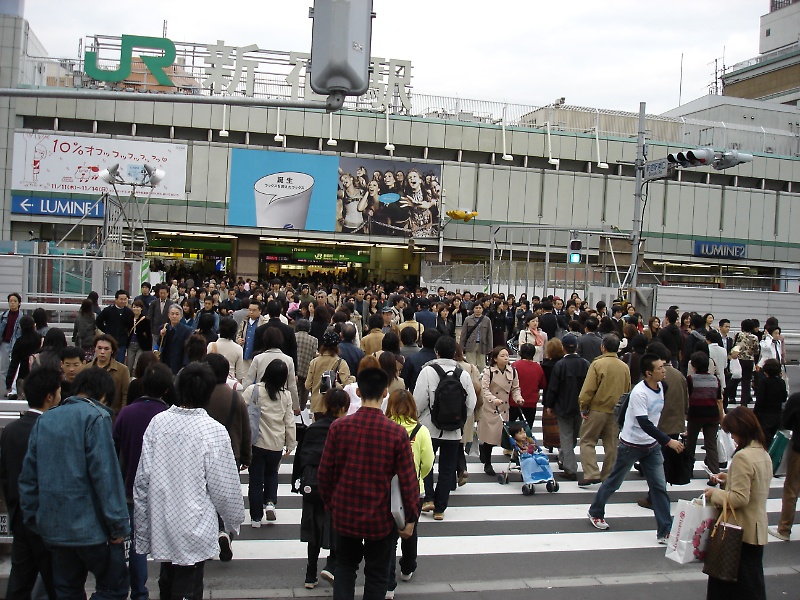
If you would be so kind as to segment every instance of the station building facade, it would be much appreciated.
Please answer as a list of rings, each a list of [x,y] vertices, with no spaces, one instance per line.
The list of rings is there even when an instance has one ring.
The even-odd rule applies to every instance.
[[[83,61],[48,58],[23,17],[1,15],[0,86],[34,89],[33,98],[0,98],[0,154],[3,158],[0,227],[4,240],[63,240],[64,247],[84,248],[104,222],[94,203],[106,189],[96,180],[99,169],[123,162],[123,175],[136,175],[136,161],[153,163],[165,170],[164,185],[149,197],[141,189],[135,206],[149,235],[148,255],[168,260],[231,261],[232,270],[246,278],[267,272],[299,273],[311,269],[350,269],[366,278],[403,280],[435,265],[488,262],[493,248],[518,278],[522,264],[541,263],[547,250],[546,227],[551,258],[565,261],[569,240],[578,235],[584,242],[585,279],[595,283],[617,258],[592,231],[630,233],[634,209],[636,142],[635,113],[578,108],[560,101],[544,107],[483,103],[414,93],[408,76],[398,83],[398,74],[412,66],[401,61],[385,61],[390,85],[329,115],[323,110],[162,101],[168,94],[209,95],[196,68],[179,57],[191,55],[185,43],[171,73],[173,90],[134,68],[127,79],[114,84],[91,78]],[[793,234],[800,226],[800,167],[796,135],[777,126],[735,125],[684,117],[647,115],[647,160],[655,160],[681,149],[702,146],[739,149],[754,154],[754,161],[720,172],[705,168],[679,171],[673,178],[649,182],[644,190],[642,284],[692,282],[769,289],[790,289],[800,261],[800,243]],[[345,205],[369,194],[371,180],[385,179],[385,172],[417,173],[423,188],[408,188],[374,208],[398,208],[404,201],[406,211],[393,220],[366,219],[370,198],[350,223]],[[295,53],[280,53],[289,72],[277,78],[255,74],[254,98],[307,93]],[[305,220],[299,226],[266,217],[274,202],[294,193],[307,197]],[[66,88],[140,93],[137,99],[48,98],[46,89]],[[121,39],[107,36],[93,47],[120,56]],[[313,175],[313,191],[299,180],[278,182],[286,173]],[[444,217],[453,208],[479,213],[468,222]],[[46,168],[46,163],[71,170],[69,177]],[[108,72],[121,63],[96,59]],[[236,82],[232,93],[244,95]]]

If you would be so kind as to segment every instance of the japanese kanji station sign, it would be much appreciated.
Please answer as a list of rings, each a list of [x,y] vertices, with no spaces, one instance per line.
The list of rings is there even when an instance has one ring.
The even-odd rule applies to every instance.
[[[119,57],[116,69],[100,68],[100,64],[108,64],[109,60],[102,60],[95,49],[85,51],[84,69],[86,76],[97,81],[116,83],[129,80],[135,62],[141,62],[158,85],[165,87],[184,87],[187,77],[196,78],[197,84],[213,94],[236,94],[251,97],[266,93],[272,97],[280,86],[292,100],[324,100],[324,96],[317,95],[311,90],[308,69],[311,54],[302,52],[276,52],[261,50],[255,43],[244,46],[229,46],[222,40],[207,45],[179,44],[199,50],[190,55],[202,55],[202,66],[189,65],[186,59],[190,53],[183,53],[171,39],[144,36],[122,35],[119,44]],[[412,109],[409,95],[411,79],[411,61],[371,57],[369,91],[364,95],[375,109],[390,104],[407,111]],[[273,69],[282,64],[285,70],[279,76]],[[276,86],[276,75],[284,80]],[[182,83],[175,83],[173,77],[179,77]]]

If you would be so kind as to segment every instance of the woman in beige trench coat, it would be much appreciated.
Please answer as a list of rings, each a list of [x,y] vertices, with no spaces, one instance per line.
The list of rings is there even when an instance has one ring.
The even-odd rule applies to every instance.
[[[478,425],[478,437],[481,443],[479,449],[481,461],[484,465],[484,471],[487,475],[494,476],[495,472],[492,467],[491,456],[493,447],[501,444],[503,421],[508,421],[509,415],[509,402],[513,400],[517,404],[522,405],[524,401],[520,392],[519,381],[516,371],[510,363],[508,350],[504,347],[498,346],[493,349],[490,355],[490,365],[484,371],[482,378],[483,400],[482,415]]]

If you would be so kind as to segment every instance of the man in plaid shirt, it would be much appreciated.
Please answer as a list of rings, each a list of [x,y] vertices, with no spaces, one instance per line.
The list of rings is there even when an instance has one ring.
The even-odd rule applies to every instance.
[[[334,577],[334,599],[354,599],[357,571],[363,557],[365,564],[364,600],[383,600],[387,592],[389,565],[394,558],[397,536],[406,539],[412,535],[418,516],[419,485],[408,434],[403,427],[389,420],[380,410],[381,402],[388,386],[388,377],[382,369],[368,367],[357,374],[358,394],[362,400],[362,406],[354,415],[335,421],[331,426],[318,470],[319,490],[336,533],[336,549],[337,561]],[[391,514],[390,497],[391,479],[398,474],[405,509],[406,527],[399,532]]]
[[[300,411],[305,408],[310,390],[305,389],[304,384],[307,376],[310,363],[317,354],[319,342],[316,338],[310,335],[310,322],[306,319],[297,319],[295,326],[295,331],[294,335],[296,340],[297,356],[297,367],[298,389],[300,404]]]

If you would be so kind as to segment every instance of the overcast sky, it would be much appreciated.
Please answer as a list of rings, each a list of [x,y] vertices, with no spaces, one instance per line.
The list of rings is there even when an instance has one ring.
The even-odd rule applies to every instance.
[[[681,57],[684,53],[682,103],[704,95],[713,79],[714,60],[723,58],[727,66],[758,55],[759,17],[769,10],[769,0],[729,0],[723,2],[632,0],[607,1],[575,0],[483,0],[374,0],[375,19],[372,42],[372,56],[412,60],[414,88],[418,91],[465,98],[543,105],[563,96],[567,104],[637,112],[639,101],[646,101],[648,114],[661,113],[678,105]],[[51,56],[76,57],[80,37],[95,34],[115,35],[130,34],[161,36],[164,19],[168,22],[167,37],[177,42],[214,43],[218,38],[233,46],[258,45],[261,49],[310,51],[311,23],[307,13],[312,0],[238,0],[231,2],[200,0],[138,0],[132,3],[94,2],[83,0],[26,0],[25,17]]]

